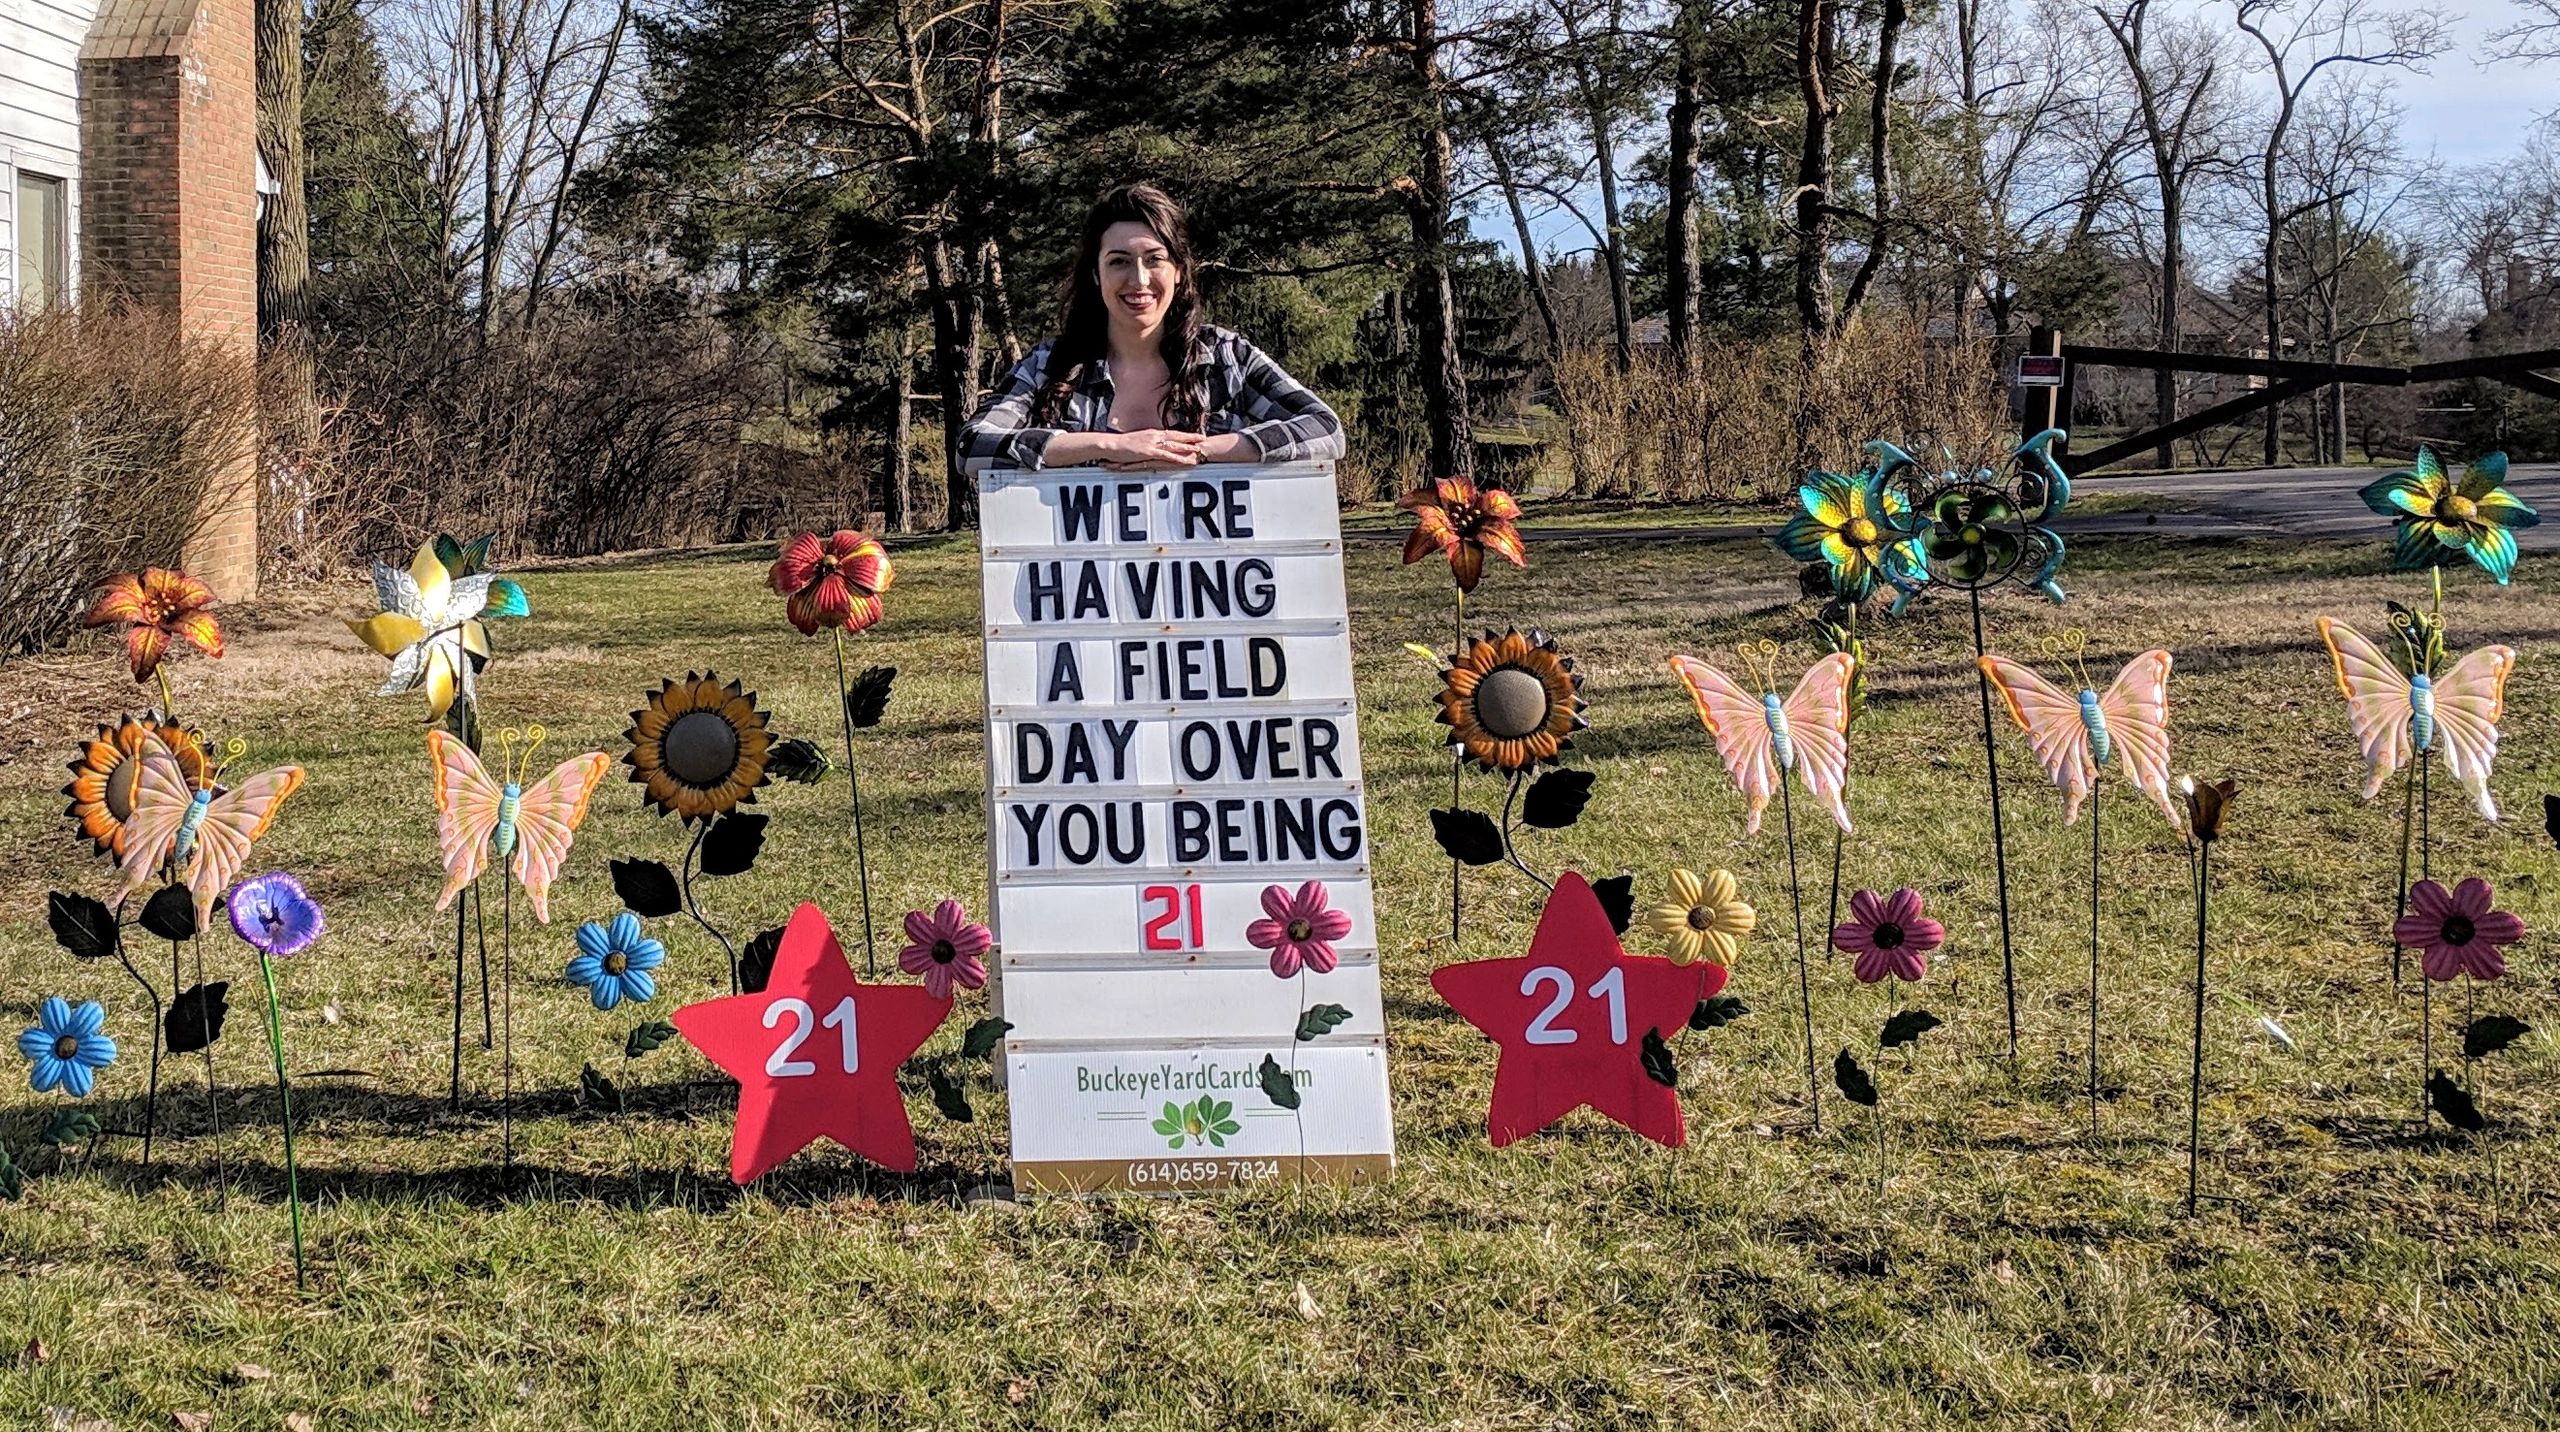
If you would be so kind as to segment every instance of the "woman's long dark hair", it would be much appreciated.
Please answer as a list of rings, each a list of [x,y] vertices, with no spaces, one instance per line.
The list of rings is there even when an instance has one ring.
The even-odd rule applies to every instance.
[[[1195,354],[1203,321],[1184,211],[1174,199],[1151,183],[1118,185],[1102,194],[1088,213],[1076,258],[1064,284],[1062,329],[1052,344],[1034,410],[1034,423],[1053,424],[1060,417],[1074,388],[1090,367],[1108,355],[1109,316],[1098,279],[1103,237],[1112,224],[1133,222],[1145,225],[1165,247],[1180,276],[1160,330],[1159,347],[1169,376],[1159,415],[1166,428],[1197,432],[1205,422],[1205,393]]]

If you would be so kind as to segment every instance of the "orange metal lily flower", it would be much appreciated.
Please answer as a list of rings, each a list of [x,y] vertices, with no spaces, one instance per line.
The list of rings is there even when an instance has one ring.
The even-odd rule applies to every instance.
[[[151,567],[138,574],[122,574],[110,580],[81,623],[92,628],[123,621],[132,674],[137,681],[148,681],[158,670],[173,637],[181,638],[211,657],[223,656],[225,642],[217,620],[206,611],[217,600],[208,585],[177,570]]]
[[[1523,512],[1510,494],[1500,489],[1480,489],[1472,481],[1461,478],[1440,478],[1430,487],[1405,494],[1398,506],[1416,512],[1417,522],[1404,548],[1403,561],[1407,566],[1435,552],[1446,555],[1460,592],[1472,592],[1481,580],[1486,550],[1495,552],[1519,567],[1526,568],[1524,541],[1515,524]]]

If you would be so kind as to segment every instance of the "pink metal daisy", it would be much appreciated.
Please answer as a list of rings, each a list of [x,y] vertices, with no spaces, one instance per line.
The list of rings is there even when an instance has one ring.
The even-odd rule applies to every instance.
[[[921,976],[928,992],[937,998],[949,999],[954,983],[973,990],[984,986],[988,975],[983,957],[993,946],[992,934],[984,925],[970,921],[959,901],[945,898],[929,916],[923,911],[910,911],[904,918],[904,926],[911,942],[900,950],[899,965],[905,972]]]
[[[1247,941],[1257,948],[1269,950],[1272,973],[1284,979],[1297,975],[1302,967],[1320,974],[1334,970],[1339,960],[1332,942],[1347,937],[1353,924],[1349,913],[1331,908],[1325,884],[1311,880],[1301,885],[1293,895],[1282,885],[1267,886],[1260,899],[1268,918],[1253,921],[1247,928]]]
[[[2483,878],[2465,878],[2450,892],[2434,880],[2421,880],[2409,890],[2409,912],[2396,920],[2393,931],[2395,942],[2421,950],[2424,973],[2431,981],[2446,982],[2466,973],[2482,980],[2498,980],[2506,971],[2506,962],[2501,947],[2519,942],[2527,931],[2517,915],[2493,909],[2493,888]]]
[[[1883,898],[1868,890],[1857,891],[1850,900],[1853,919],[1836,927],[1831,936],[1832,947],[1855,956],[1854,975],[1862,983],[1873,984],[1889,976],[1908,981],[1919,981],[1927,971],[1927,955],[1943,945],[1946,933],[1943,924],[1924,915],[1922,898],[1915,889],[1904,887]]]

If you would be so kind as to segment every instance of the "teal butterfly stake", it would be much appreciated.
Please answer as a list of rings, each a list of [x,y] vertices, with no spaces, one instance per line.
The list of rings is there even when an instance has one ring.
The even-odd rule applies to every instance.
[[[2486,454],[2470,464],[2460,483],[2454,482],[2432,450],[2421,445],[2413,468],[2394,472],[2361,489],[2360,496],[2375,513],[2393,519],[2397,529],[2391,569],[2401,571],[2435,568],[2466,557],[2503,586],[2509,582],[2519,553],[2514,532],[2538,525],[2539,513],[2507,490],[2508,460],[2503,452]]]

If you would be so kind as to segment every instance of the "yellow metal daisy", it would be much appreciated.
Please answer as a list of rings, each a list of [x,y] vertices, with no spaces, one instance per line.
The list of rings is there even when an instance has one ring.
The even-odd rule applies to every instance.
[[[1744,938],[1756,927],[1756,914],[1752,906],[1740,900],[1736,880],[1727,870],[1715,869],[1702,876],[1686,869],[1674,869],[1670,875],[1670,899],[1649,909],[1645,918],[1646,928],[1666,943],[1668,956],[1675,965],[1688,965],[1703,960],[1730,969]]]
[[[406,571],[378,563],[373,568],[379,614],[347,625],[368,647],[393,660],[392,671],[380,694],[389,695],[425,688],[431,722],[442,719],[459,694],[467,699],[472,675],[492,654],[483,617],[524,616],[526,607],[521,587],[485,570],[486,539],[467,548],[441,537],[421,545]]]

